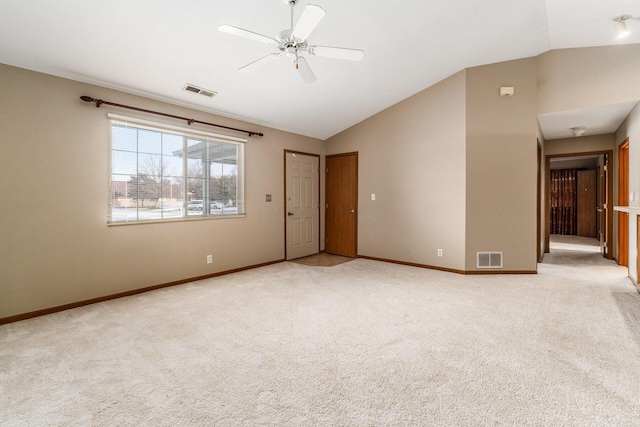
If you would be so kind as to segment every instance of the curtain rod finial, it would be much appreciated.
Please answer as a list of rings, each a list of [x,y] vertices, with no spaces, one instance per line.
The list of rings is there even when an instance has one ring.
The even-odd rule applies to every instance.
[[[81,96],[80,99],[86,102],[94,102],[96,103],[96,107],[100,107],[100,106],[103,102],[104,101],[100,100],[87,96]]]

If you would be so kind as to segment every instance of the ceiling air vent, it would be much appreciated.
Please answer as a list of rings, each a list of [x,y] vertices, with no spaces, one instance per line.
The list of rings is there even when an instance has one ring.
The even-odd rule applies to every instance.
[[[477,268],[503,268],[503,252],[477,252]]]
[[[199,87],[191,84],[187,84],[183,89],[184,90],[195,93],[203,95],[211,98],[217,94],[217,92]]]

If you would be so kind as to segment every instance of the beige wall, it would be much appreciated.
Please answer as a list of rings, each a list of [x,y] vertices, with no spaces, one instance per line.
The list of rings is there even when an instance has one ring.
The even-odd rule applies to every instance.
[[[538,110],[540,114],[574,110],[640,100],[640,44],[630,45],[554,50],[544,53],[537,58],[538,80]]]
[[[467,69],[467,132],[466,151],[467,165],[466,192],[467,196],[466,215],[466,270],[476,270],[476,252],[495,251],[503,252],[504,271],[535,271],[537,266],[536,257],[536,195],[537,163],[536,77],[535,58],[530,58]],[[514,97],[499,97],[500,86],[512,86],[516,89]]]
[[[612,134],[606,134],[602,135],[585,136],[577,138],[568,138],[552,140],[547,140],[545,143],[545,155],[550,156],[568,154],[593,152],[615,150],[615,136]]]
[[[465,218],[465,75],[464,70],[327,140],[326,155],[355,151],[359,152],[359,194],[358,253],[367,256],[460,270],[464,270]],[[443,249],[443,258],[437,257],[437,249]],[[371,194],[376,194],[376,200],[371,202]]]
[[[0,318],[126,291],[280,259],[284,257],[283,181],[284,171],[283,150],[288,149],[324,155],[323,141],[231,120],[119,92],[0,64],[0,198],[2,205],[0,227]],[[109,111],[132,116],[134,112],[105,106],[99,109],[78,99],[83,94],[111,101],[251,130],[264,131],[265,137],[250,137],[245,150],[247,216],[242,218],[107,227],[107,149],[108,127],[106,115]],[[273,203],[264,203],[267,192],[273,195]],[[206,265],[206,254],[213,254],[213,264]],[[222,132],[203,125],[202,130]],[[151,120],[163,120],[157,116],[147,116]],[[182,127],[185,122],[171,122]]]
[[[476,251],[503,251],[505,270],[536,270],[536,236],[537,138],[541,141],[543,156],[553,154],[558,144],[545,142],[536,120],[537,114],[587,108],[640,99],[640,54],[639,45],[550,51],[538,57],[472,68],[464,72],[465,107],[451,101],[462,97],[440,92],[453,79],[460,78],[460,73],[364,121],[327,141],[327,153],[360,151],[360,207],[359,254],[457,269],[475,270]],[[458,176],[465,174],[463,187],[457,181],[441,180],[443,187],[432,189],[433,200],[445,200],[444,194],[452,191],[465,198],[464,228],[458,227],[461,218],[449,216],[440,222],[453,225],[444,232],[453,238],[452,229],[465,232],[464,244],[455,239],[457,248],[464,248],[464,261],[457,256],[439,259],[432,256],[433,250],[440,247],[443,236],[410,212],[416,200],[401,188],[416,180],[432,182],[434,168],[414,169],[410,151],[423,136],[424,130],[428,131],[431,156],[444,163]],[[466,152],[451,166],[450,153],[433,146],[449,132]],[[589,138],[581,138],[584,145],[572,140],[563,148],[578,152],[591,150]],[[405,173],[399,174],[381,172],[384,163],[395,165],[407,164]],[[513,98],[499,98],[499,86],[514,86],[516,94]],[[545,205],[544,184],[542,187],[540,235],[544,237]],[[401,194],[400,198],[387,195],[375,202],[369,200],[370,193]],[[428,106],[440,104],[446,120],[438,112],[422,113],[430,110]],[[451,127],[464,121],[465,131],[456,133]],[[411,229],[423,230],[428,233],[411,238]],[[417,207],[429,208],[429,201],[417,199]],[[429,214],[428,222],[441,219],[439,214]],[[416,244],[422,249],[415,254]]]

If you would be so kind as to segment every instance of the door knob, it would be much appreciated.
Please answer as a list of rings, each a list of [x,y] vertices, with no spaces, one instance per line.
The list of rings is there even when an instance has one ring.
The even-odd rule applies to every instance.
[[[287,212],[289,213],[286,215],[291,216],[293,216],[295,214],[291,212]]]
[[[349,213],[355,213],[355,210],[353,209],[349,211],[347,212]]]

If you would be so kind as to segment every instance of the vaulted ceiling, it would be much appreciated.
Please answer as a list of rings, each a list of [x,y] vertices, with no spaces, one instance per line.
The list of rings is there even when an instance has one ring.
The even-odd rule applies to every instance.
[[[404,0],[300,0],[294,8],[294,24],[298,20],[307,4],[319,4],[327,13],[308,39],[310,44],[363,49],[366,57],[360,62],[305,55],[317,78],[314,84],[303,84],[291,62],[282,58],[250,73],[240,73],[237,69],[278,49],[272,46],[218,31],[220,25],[227,24],[272,37],[290,26],[290,7],[285,0],[26,0],[20,1],[0,0],[0,62],[7,64],[142,95],[205,111],[322,139],[329,137],[465,68],[538,55],[551,49],[640,43],[640,3],[636,0]],[[613,18],[623,14],[634,16],[627,23],[633,34],[622,40],[616,40]],[[218,92],[215,97],[209,98],[183,90],[187,83]]]

